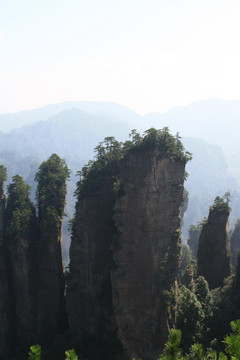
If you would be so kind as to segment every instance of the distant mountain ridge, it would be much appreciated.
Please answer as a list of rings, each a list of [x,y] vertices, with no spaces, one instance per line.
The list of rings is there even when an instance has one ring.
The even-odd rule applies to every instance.
[[[77,109],[89,114],[96,116],[105,117],[112,121],[125,123],[131,128],[136,128],[140,131],[143,131],[150,127],[161,128],[167,126],[173,134],[179,132],[181,136],[197,137],[214,144],[222,145],[226,143],[230,148],[237,137],[236,131],[240,131],[240,100],[223,100],[216,98],[193,102],[185,106],[181,106],[173,108],[164,113],[149,113],[143,116],[132,110],[113,102],[102,102],[80,101],[65,102],[56,104],[50,104],[44,107],[38,109],[7,114],[0,114],[0,132],[8,132],[15,128],[19,128],[26,125],[30,125],[39,121],[44,121],[53,116],[66,110]]]
[[[232,144],[232,139],[236,137],[236,130],[240,131],[240,100],[231,100],[227,101],[219,99],[209,99],[211,100],[197,101],[185,106],[177,107],[171,109],[163,114],[151,113],[144,116],[145,121],[143,122],[148,126],[157,126],[159,127],[168,126],[172,132],[180,132],[180,136],[188,136],[201,138],[214,144],[223,145],[223,143]]]
[[[113,102],[92,102],[84,101],[80,102],[76,101],[66,102],[55,104],[50,104],[46,106],[32,110],[28,110],[19,112],[18,113],[0,114],[0,132],[6,133],[14,129],[20,128],[26,125],[30,125],[35,123],[39,121],[44,121],[57,114],[62,112],[66,110],[77,109],[89,114],[99,116],[103,116],[108,118],[113,121],[122,122],[137,122],[140,117],[136,112],[118,104]]]
[[[207,215],[209,206],[213,201],[216,195],[222,196],[226,191],[230,191],[234,195],[231,205],[233,209],[233,219],[240,217],[239,207],[240,161],[240,144],[238,140],[240,132],[240,101],[224,101],[216,99],[206,101],[196,102],[184,107],[173,108],[163,115],[154,113],[141,116],[135,112],[115,103],[79,102],[71,102],[49,105],[43,108],[15,114],[0,115],[0,158],[0,163],[8,168],[9,180],[17,173],[23,176],[34,187],[34,176],[40,163],[48,158],[52,153],[56,153],[67,161],[72,173],[69,189],[68,200],[71,205],[70,213],[72,214],[74,201],[72,195],[75,189],[76,178],[75,173],[89,160],[94,158],[94,148],[107,136],[113,136],[120,141],[126,141],[131,130],[135,128],[141,132],[153,126],[159,129],[167,126],[173,135],[178,132],[183,138],[183,142],[187,150],[193,153],[193,160],[186,166],[190,176],[185,184],[190,193],[189,209],[186,213],[184,235],[187,236],[187,230],[189,226]],[[3,132],[4,126],[9,129],[17,121],[18,125],[24,122],[25,126],[13,129],[7,133]]]
[[[13,130],[9,133],[0,133],[0,150],[16,150],[24,156],[33,155],[45,158],[55,152],[62,156],[73,156],[77,155],[84,161],[93,156],[93,150],[99,142],[103,140],[105,136],[116,136],[120,140],[125,140],[131,130],[126,124],[111,120],[103,116],[86,113],[78,109],[72,109],[63,111],[55,115],[44,121],[39,121],[33,124],[29,125]]]

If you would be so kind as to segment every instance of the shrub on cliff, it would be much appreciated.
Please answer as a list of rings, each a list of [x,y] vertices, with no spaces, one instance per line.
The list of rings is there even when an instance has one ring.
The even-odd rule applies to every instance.
[[[209,349],[205,352],[202,344],[196,343],[191,346],[189,354],[182,355],[182,351],[180,347],[181,339],[181,335],[182,335],[180,330],[172,329],[170,332],[169,339],[162,354],[158,360],[217,360],[225,360],[229,359],[232,360],[236,360],[240,359],[240,320],[235,321],[231,322],[232,334],[225,336],[223,343],[225,344],[225,354],[222,352],[218,353],[215,350]]]
[[[67,190],[66,182],[70,175],[70,172],[66,164],[65,160],[61,159],[57,154],[52,154],[47,161],[44,161],[40,166],[35,178],[38,184],[37,189],[36,196],[38,207],[39,214],[39,218],[42,223],[42,226],[54,225],[59,225],[64,214],[65,198]]]
[[[7,195],[6,218],[6,234],[9,239],[16,240],[29,235],[33,224],[35,219],[35,210],[33,205],[29,197],[30,191],[30,186],[25,183],[23,179],[20,175],[16,175],[12,177],[12,182],[7,188]]]
[[[185,152],[178,133],[175,137],[169,133],[169,129],[166,127],[160,130],[152,128],[146,130],[142,136],[134,129],[129,135],[129,140],[123,143],[118,141],[113,137],[106,137],[95,149],[95,161],[89,161],[78,173],[80,179],[77,184],[77,188],[74,194],[78,197],[81,196],[85,196],[97,190],[102,177],[107,173],[109,173],[113,176],[117,176],[119,168],[118,161],[130,151],[141,151],[150,148],[157,147],[162,154],[166,153],[172,158],[181,160],[186,162],[191,160],[191,155],[189,152]]]

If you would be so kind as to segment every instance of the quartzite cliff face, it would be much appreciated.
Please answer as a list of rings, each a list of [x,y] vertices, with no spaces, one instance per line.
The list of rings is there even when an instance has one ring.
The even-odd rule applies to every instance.
[[[98,343],[98,352],[95,358],[103,359],[104,338],[109,347],[107,357],[113,359],[126,357],[130,359],[134,356],[149,359],[159,355],[168,336],[169,328],[174,322],[174,307],[169,306],[168,290],[172,295],[174,305],[176,305],[174,300],[177,274],[180,258],[180,207],[183,200],[183,187],[185,167],[185,159],[176,158],[157,145],[144,148],[131,149],[118,164],[118,169],[115,174],[113,186],[113,174],[105,176],[98,185],[98,190],[89,195],[80,196],[77,205],[70,254],[70,278],[68,283],[67,298],[70,330],[74,338],[93,347]],[[124,353],[120,352],[123,347]]]
[[[86,351],[89,358],[114,358],[112,341],[117,347],[116,326],[113,314],[111,272],[113,265],[112,245],[114,236],[115,228],[112,220],[114,203],[113,182],[112,174],[104,177],[99,183],[98,190],[81,199],[76,209],[76,215],[70,251],[70,279],[67,290],[67,308],[69,316],[69,325],[74,338],[74,344],[76,348],[83,341],[87,341]],[[114,351],[119,352],[116,347]],[[97,347],[97,353],[95,353]]]
[[[157,147],[153,150],[133,151],[121,161],[119,178],[125,194],[117,199],[114,211],[114,217],[116,229],[116,238],[114,242],[113,251],[114,266],[112,270],[112,281],[114,309],[118,328],[118,334],[122,344],[130,357],[154,358],[158,356],[168,336],[169,328],[174,324],[174,318],[170,319],[167,316],[166,300],[162,291],[170,290],[174,292],[180,256],[180,241],[179,232],[180,222],[179,211],[183,196],[184,169],[185,165],[183,161],[176,160],[167,155],[162,154]]]
[[[69,172],[65,163],[54,153],[48,160],[42,164],[37,175],[38,185],[37,197],[38,201],[38,220],[35,213],[35,209],[29,198],[30,188],[19,175],[13,176],[12,183],[8,185],[7,201],[5,206],[5,196],[3,192],[3,183],[6,179],[6,169],[0,165],[0,233],[1,237],[0,250],[0,359],[26,359],[29,346],[37,343],[43,345],[43,355],[46,360],[46,348],[50,346],[55,337],[65,329],[67,321],[65,308],[64,293],[65,288],[61,249],[61,226],[65,201],[66,189],[66,182]]]
[[[211,205],[207,222],[203,226],[199,239],[198,256],[198,275],[205,277],[209,284],[210,289],[213,289],[222,286],[224,279],[231,274],[230,253],[229,228],[228,219],[230,211],[227,203],[222,201],[217,203],[215,199],[215,203],[212,207]]]
[[[4,181],[6,180],[6,176],[0,180],[0,358],[7,359],[4,355],[10,350],[12,337],[11,336],[11,316],[9,304],[9,292],[8,279],[6,251],[6,245],[3,240],[5,224],[4,226],[5,211],[5,207],[6,199],[4,192]],[[2,166],[0,169],[0,173],[5,175],[6,169]]]

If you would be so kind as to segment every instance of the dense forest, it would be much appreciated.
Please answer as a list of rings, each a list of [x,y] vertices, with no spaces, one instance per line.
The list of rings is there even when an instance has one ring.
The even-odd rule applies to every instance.
[[[14,175],[8,185],[6,196],[4,184],[7,180],[7,170],[4,165],[0,165],[0,295],[0,348],[1,358],[10,360],[41,359],[45,360],[64,359],[147,359],[238,359],[240,351],[240,281],[240,258],[238,254],[240,246],[239,219],[233,232],[229,232],[228,218],[231,212],[231,195],[227,192],[222,196],[217,196],[209,209],[209,215],[200,223],[189,228],[187,245],[181,244],[181,228],[188,201],[188,192],[184,190],[184,182],[188,175],[184,167],[192,158],[192,154],[184,149],[179,134],[172,136],[167,127],[160,130],[150,128],[141,136],[135,129],[130,133],[128,141],[120,142],[113,137],[106,137],[95,149],[95,158],[82,167],[78,174],[79,178],[75,192],[76,205],[75,214],[69,224],[71,232],[70,263],[64,273],[62,258],[62,227],[68,182],[70,171],[65,160],[54,154],[40,164],[35,174],[36,188],[36,204],[30,199],[30,187],[20,175]]]

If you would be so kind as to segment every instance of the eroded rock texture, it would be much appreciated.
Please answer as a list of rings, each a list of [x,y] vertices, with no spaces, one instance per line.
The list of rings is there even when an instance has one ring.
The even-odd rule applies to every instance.
[[[111,270],[113,265],[112,246],[115,228],[112,217],[115,198],[112,190],[113,184],[112,174],[106,176],[99,182],[97,190],[80,200],[76,209],[76,217],[73,230],[73,234],[70,250],[70,279],[67,291],[67,305],[69,317],[69,324],[76,345],[85,340],[86,350],[89,357],[100,358],[108,357],[114,359],[119,347],[119,351],[121,351],[116,336],[116,325],[113,313],[111,275]],[[97,354],[93,354],[97,347]]]
[[[7,272],[7,259],[6,257],[7,253],[5,244],[3,243],[4,223],[5,204],[6,200],[3,188],[3,181],[0,185],[0,237],[1,241],[0,248],[0,356],[3,360],[7,358],[7,354],[10,349],[12,345],[11,319],[10,312],[9,303],[11,300],[9,292]]]
[[[232,234],[231,237],[230,241],[231,245],[232,263],[232,264],[234,267],[235,268],[237,264],[237,259],[238,255],[240,252],[240,219],[238,219],[236,223]]]
[[[63,271],[63,266],[61,248],[61,225],[58,228],[54,227],[46,232],[42,231],[40,235],[39,275],[38,302],[38,330],[41,341],[47,345],[51,344],[55,336],[63,331],[66,325],[66,315],[65,308],[64,289],[65,287]]]
[[[39,234],[39,240],[38,293],[38,328],[40,341],[45,345],[49,346],[57,335],[61,334],[66,329],[67,321],[64,291],[65,293],[65,282],[63,270],[62,251],[62,221],[64,214],[64,210],[66,191],[66,182],[69,176],[69,171],[65,162],[56,154],[52,154],[48,160],[40,165],[38,173],[36,175],[36,179],[38,183],[37,191]]]
[[[168,337],[169,329],[174,321],[175,311],[170,305],[171,299],[175,306],[176,279],[180,258],[180,235],[179,230],[180,222],[179,209],[183,199],[183,188],[185,161],[177,159],[165,154],[156,147],[150,149],[132,150],[120,161],[118,170],[114,179],[107,175],[101,180],[96,191],[80,198],[76,210],[70,254],[70,278],[68,282],[67,302],[70,330],[77,343],[84,342],[91,348],[98,347],[94,359],[122,359],[125,355],[129,360],[134,356],[149,359],[159,355]],[[114,196],[113,187],[118,194]],[[103,348],[108,348],[105,354]],[[121,347],[124,349],[124,356]]]
[[[179,209],[183,198],[184,162],[172,159],[168,156],[160,154],[157,147],[155,150],[133,151],[122,160],[120,166],[120,179],[124,192],[123,196],[117,198],[114,213],[114,218],[117,231],[113,249],[114,266],[112,272],[113,301],[118,330],[119,338],[130,357],[154,358],[154,356],[158,356],[168,336],[170,321],[174,322],[174,318],[167,317],[166,299],[162,292],[168,290],[174,291],[180,256],[180,247],[179,228],[180,224]]]
[[[30,345],[38,343],[43,346],[43,358],[45,359],[46,354],[56,337],[65,330],[67,322],[64,293],[65,289],[61,248],[61,230],[66,191],[66,181],[69,171],[64,161],[54,154],[48,160],[42,164],[38,173],[38,180],[39,184],[37,193],[38,207],[38,219],[37,219],[34,207],[29,197],[30,191],[30,186],[26,184],[21,176],[17,175],[13,176],[12,183],[7,186],[7,202],[3,190],[3,184],[6,179],[6,169],[0,164],[0,359],[25,359]]]
[[[11,292],[13,299],[13,321],[15,344],[15,349],[17,353],[28,349],[30,345],[34,343],[35,339],[36,316],[34,316],[35,304],[34,286],[33,279],[34,273],[32,261],[32,252],[31,239],[24,237],[15,242],[14,240],[8,242],[8,258],[10,269],[9,283],[11,287]]]
[[[230,275],[231,271],[230,258],[229,226],[228,224],[229,210],[227,204],[221,206],[215,205],[211,206],[207,222],[203,226],[199,239],[198,258],[198,275],[204,276],[207,281],[208,281],[210,289],[213,289],[222,286],[225,278]]]

